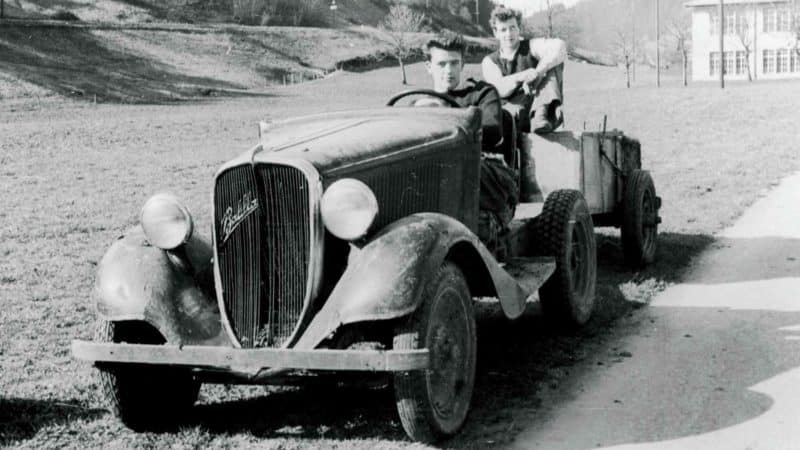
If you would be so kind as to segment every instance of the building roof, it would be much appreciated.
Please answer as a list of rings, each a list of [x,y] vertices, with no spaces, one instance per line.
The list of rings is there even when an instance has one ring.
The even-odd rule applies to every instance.
[[[761,4],[769,3],[774,4],[780,4],[789,3],[789,0],[724,0],[724,5],[745,4],[754,4],[752,3]],[[693,0],[684,3],[684,7],[718,6],[720,0]]]

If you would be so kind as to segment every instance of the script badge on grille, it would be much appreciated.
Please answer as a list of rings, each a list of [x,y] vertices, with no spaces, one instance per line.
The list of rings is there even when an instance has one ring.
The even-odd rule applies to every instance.
[[[230,206],[226,209],[221,221],[222,231],[222,243],[224,244],[236,228],[251,214],[258,209],[258,199],[250,192],[246,192],[234,206]]]

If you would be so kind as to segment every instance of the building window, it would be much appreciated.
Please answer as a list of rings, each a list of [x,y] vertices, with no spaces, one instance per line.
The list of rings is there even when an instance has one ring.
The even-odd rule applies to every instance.
[[[789,65],[788,67],[789,62],[788,57],[788,49],[778,49],[776,52],[776,73],[784,73],[789,71]]]
[[[781,32],[790,31],[790,16],[788,8],[781,8],[776,10],[776,31]]]
[[[737,75],[746,74],[747,66],[746,55],[744,51],[736,51],[735,57],[736,59],[735,72]]]
[[[711,52],[709,55],[709,73],[711,76],[718,75],[720,68],[720,52]]]
[[[763,50],[763,73],[775,73],[775,50]]]
[[[742,12],[736,15],[736,33],[740,36],[744,36],[748,34],[749,24],[744,12]]]
[[[776,31],[777,15],[777,10],[774,8],[768,8],[763,10],[763,32],[768,33]]]
[[[725,35],[734,35],[736,32],[736,19],[737,15],[735,12],[731,12],[725,15]]]
[[[710,14],[710,29],[711,35],[718,35],[720,26],[719,21],[719,16],[715,14]]]
[[[800,54],[798,54],[798,50],[794,48],[789,50],[790,54],[791,68],[790,70],[793,72],[800,72]]]
[[[724,69],[726,74],[734,74],[735,56],[735,52],[724,52]]]

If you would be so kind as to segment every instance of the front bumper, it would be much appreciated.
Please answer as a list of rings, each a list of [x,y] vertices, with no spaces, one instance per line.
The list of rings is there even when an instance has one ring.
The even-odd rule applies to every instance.
[[[115,343],[102,343],[90,341],[74,340],[71,347],[74,358],[93,362],[182,366],[253,374],[269,369],[291,369],[386,372],[405,371],[425,369],[429,367],[429,349],[407,350],[336,350],[326,349],[304,350],[264,348],[252,349],[242,349],[226,347],[198,346],[152,345]]]

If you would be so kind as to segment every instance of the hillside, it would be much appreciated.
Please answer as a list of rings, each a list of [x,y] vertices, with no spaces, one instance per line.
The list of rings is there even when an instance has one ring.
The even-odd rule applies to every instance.
[[[141,23],[228,24],[282,26],[306,26],[330,28],[344,28],[355,25],[378,26],[388,14],[390,5],[397,0],[195,0],[94,0],[10,0],[5,2],[5,18],[28,19],[56,18],[86,22]],[[428,17],[428,28],[433,31],[446,28],[470,35],[486,35],[487,31],[473,24],[469,12],[458,6],[469,2],[462,0],[400,0]],[[491,0],[480,0],[482,17],[487,17],[491,7]],[[336,9],[331,8],[332,3],[336,5]]]
[[[12,0],[4,2],[4,20],[0,21],[0,98],[39,97],[53,94],[99,102],[157,103],[221,95],[258,95],[263,88],[321,78],[339,69],[360,71],[396,63],[391,53],[391,37],[377,26],[388,13],[389,2],[385,0],[338,0],[335,12],[328,8],[328,0],[278,0],[248,1],[201,0],[190,2],[183,0],[152,1],[148,0]],[[480,35],[482,31],[451,11],[442,1],[432,0],[429,8],[417,1],[413,6],[430,17],[423,33],[412,34],[411,45],[417,49],[432,32],[442,28],[455,29],[467,34]],[[471,38],[476,55],[486,53],[492,44],[488,39]],[[319,26],[277,26],[260,24],[287,21]],[[308,7],[301,16],[289,17],[286,13]],[[411,62],[421,59],[418,51],[407,59]],[[282,5],[279,9],[267,10],[262,7]]]

